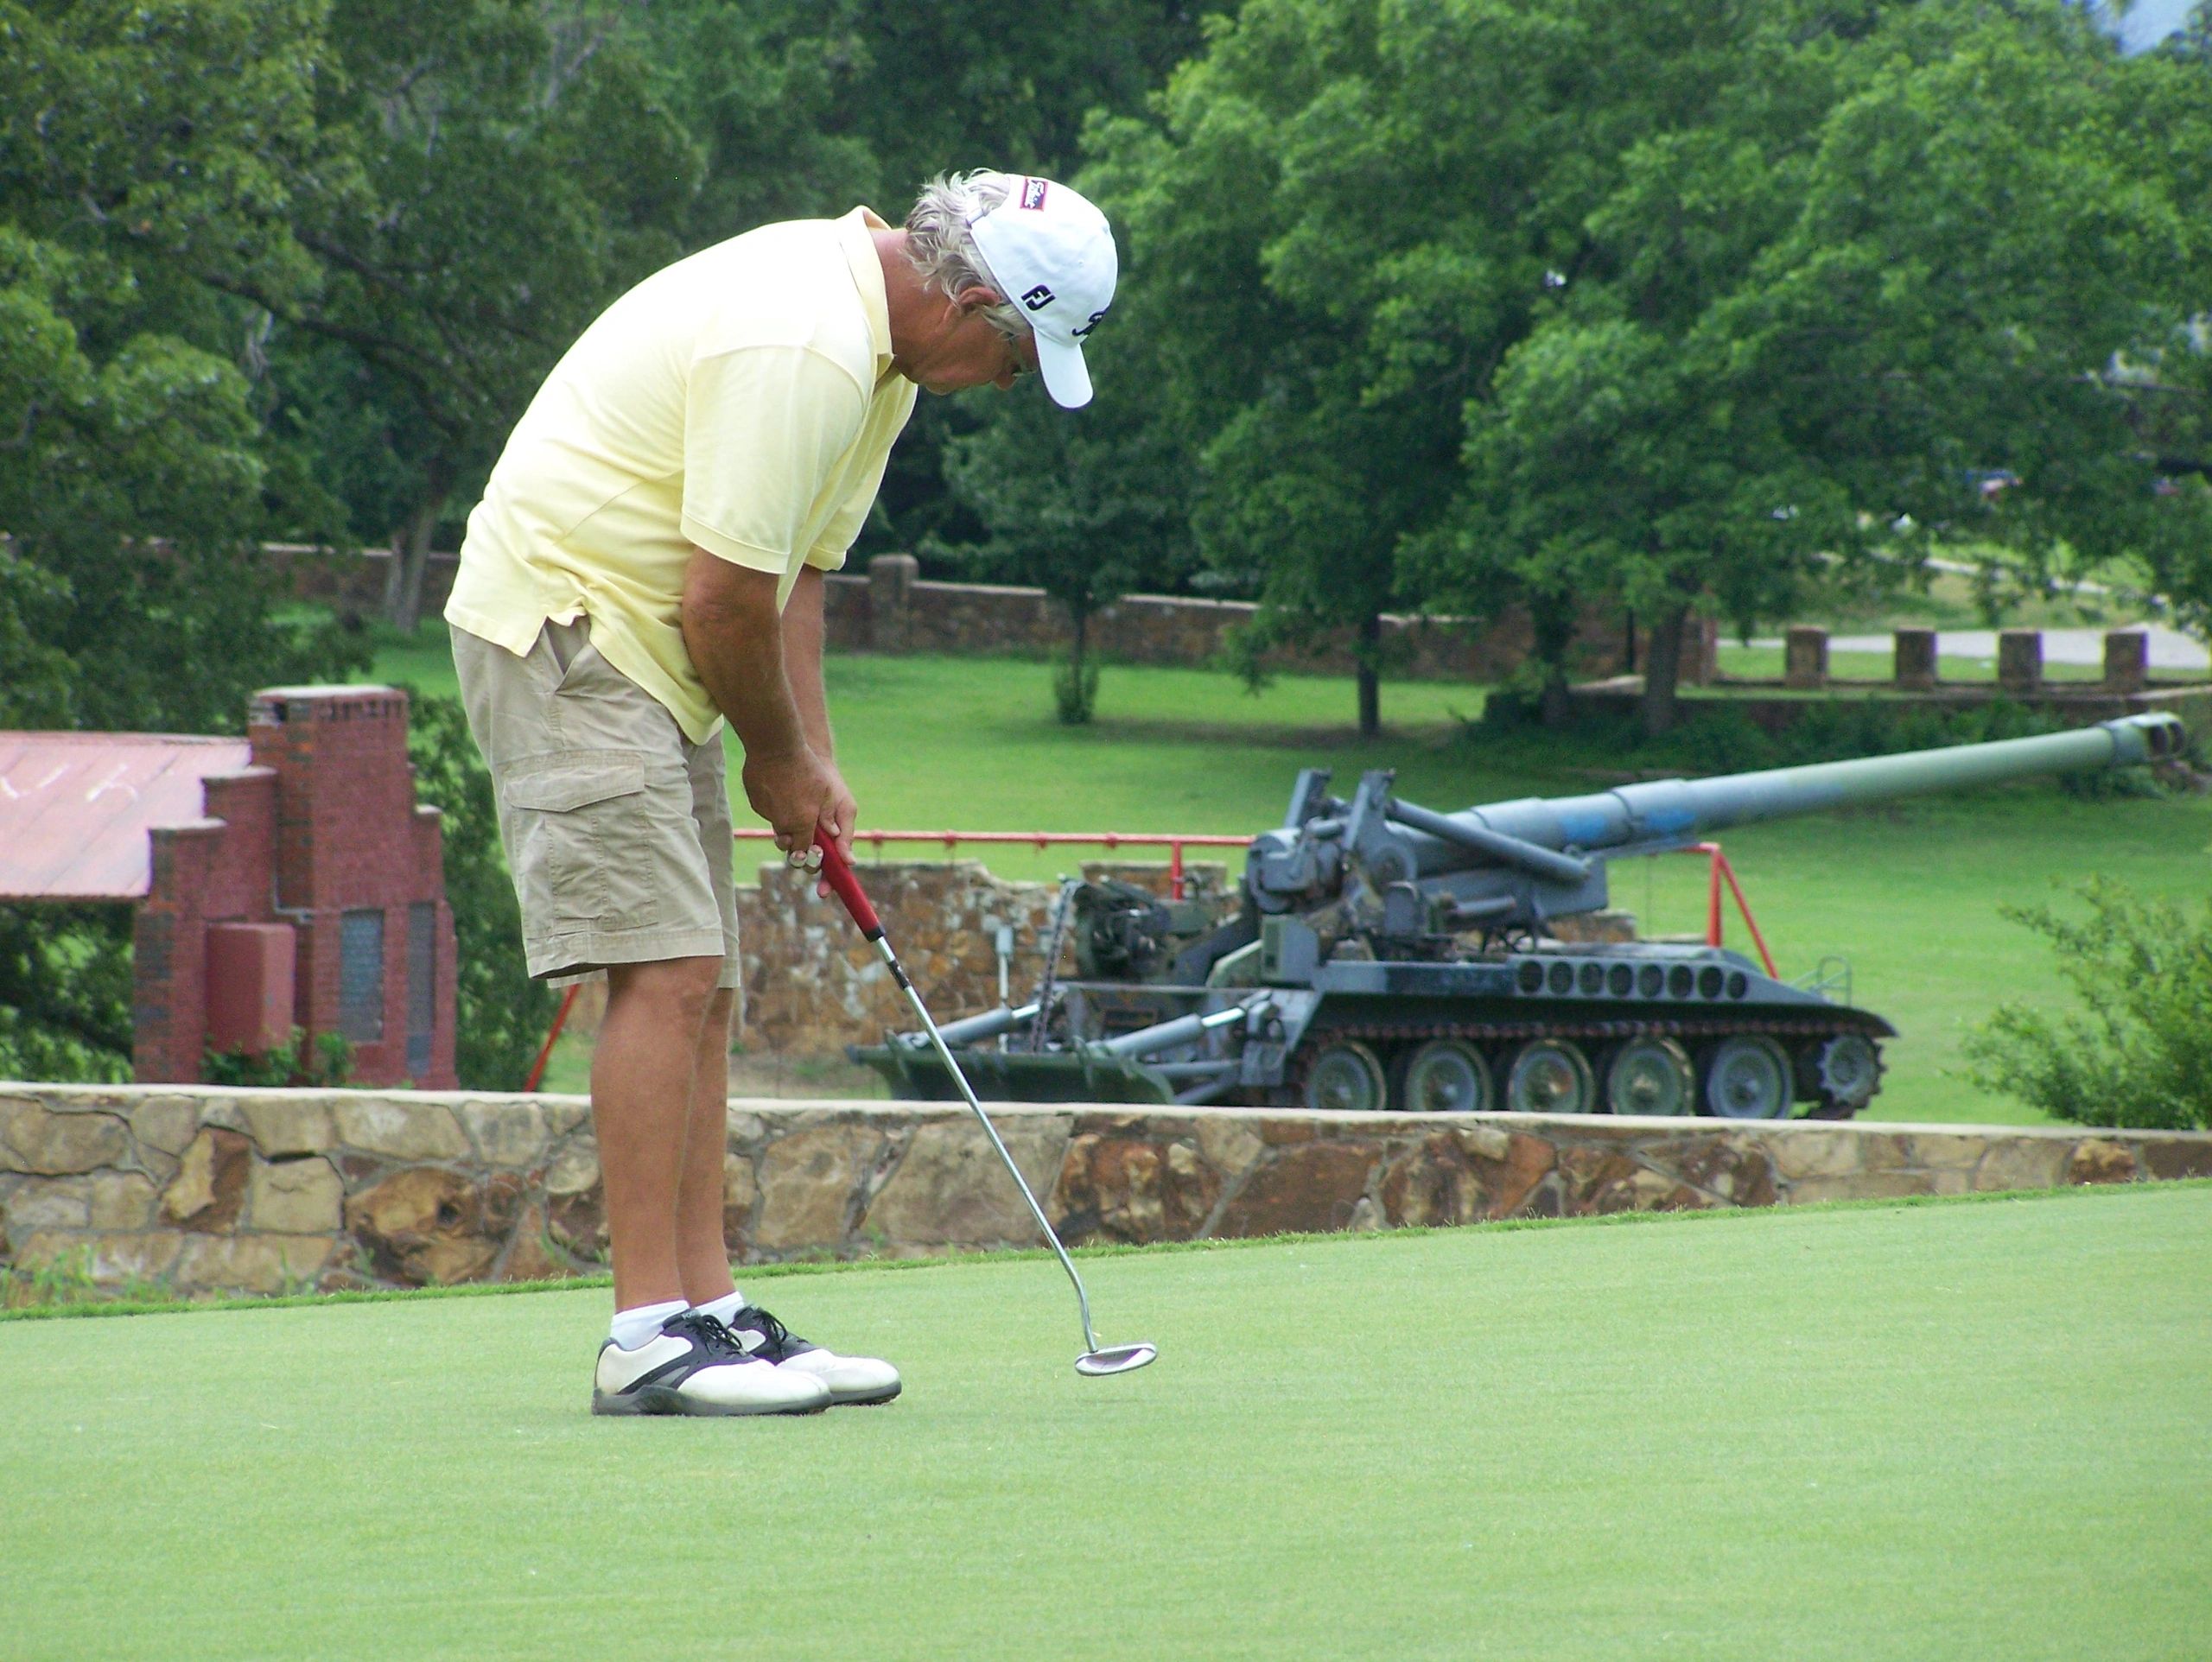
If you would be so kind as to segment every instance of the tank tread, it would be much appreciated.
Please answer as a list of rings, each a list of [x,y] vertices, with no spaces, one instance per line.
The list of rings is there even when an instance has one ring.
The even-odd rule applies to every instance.
[[[1445,1037],[1481,1041],[1554,1037],[1623,1039],[1643,1037],[1709,1037],[1752,1032],[1789,1037],[1829,1037],[1851,1031],[1872,1038],[1887,1037],[1887,1029],[1875,1018],[1852,1019],[1853,1012],[1840,1012],[1811,1019],[1625,1020],[1605,1022],[1567,1022],[1318,1023],[1307,1031],[1302,1048],[1319,1039],[1344,1038],[1388,1042]]]
[[[1360,1023],[1318,1024],[1308,1029],[1298,1050],[1308,1060],[1317,1045],[1343,1039],[1388,1044],[1436,1038],[1456,1038],[1477,1043],[1553,1037],[1616,1041],[1639,1037],[1709,1038],[1752,1033],[1793,1038],[1827,1038],[1849,1032],[1879,1040],[1891,1031],[1878,1018],[1844,1009],[1818,1018],[1752,1020],[1705,1019],[1627,1020],[1605,1022]],[[1838,1120],[1853,1118],[1859,1109],[1817,1101],[1796,1118]],[[1294,1063],[1295,1077],[1302,1077],[1303,1069]]]

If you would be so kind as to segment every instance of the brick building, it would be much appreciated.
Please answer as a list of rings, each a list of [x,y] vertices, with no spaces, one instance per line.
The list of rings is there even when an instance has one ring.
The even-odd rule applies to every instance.
[[[264,1051],[301,1030],[343,1035],[352,1045],[356,1083],[454,1088],[455,941],[444,891],[439,810],[416,804],[406,750],[407,696],[391,687],[272,688],[254,695],[245,739],[77,733],[0,733],[0,899],[135,903],[134,1066],[141,1082],[197,1081],[204,1050]]]

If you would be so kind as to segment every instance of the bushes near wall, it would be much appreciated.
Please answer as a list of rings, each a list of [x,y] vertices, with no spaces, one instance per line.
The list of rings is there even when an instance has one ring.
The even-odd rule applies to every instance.
[[[2075,1008],[2054,1013],[2018,1003],[2005,1004],[1966,1042],[1975,1082],[1988,1089],[2012,1094],[2061,1119],[2083,1124],[2182,1129],[2212,1129],[2212,900],[2192,915],[2176,901],[2145,899],[2108,879],[2093,877],[2076,890],[2089,914],[2077,922],[2046,907],[2006,907],[2004,915],[2045,938],[2056,954],[2058,972],[2075,995]]]

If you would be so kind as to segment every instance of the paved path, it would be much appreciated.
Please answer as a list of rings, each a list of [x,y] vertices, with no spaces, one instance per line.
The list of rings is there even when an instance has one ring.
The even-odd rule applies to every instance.
[[[2184,672],[2212,670],[2212,654],[2204,644],[2164,625],[2136,625],[2150,636],[2149,664],[2153,672]],[[2104,629],[2046,629],[2043,632],[2044,662],[2079,665],[2102,664]],[[1997,632],[1990,630],[1940,631],[1937,648],[1940,656],[1973,658],[1993,663],[1997,656]],[[1887,633],[1830,637],[1830,652],[1892,654],[1894,639]],[[1779,637],[1752,639],[1751,645],[1779,649],[1786,644]]]

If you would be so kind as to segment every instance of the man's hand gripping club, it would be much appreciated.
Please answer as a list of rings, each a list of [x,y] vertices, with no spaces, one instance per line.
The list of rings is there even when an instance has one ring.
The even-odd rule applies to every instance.
[[[855,802],[836,768],[806,745],[783,756],[756,757],[749,747],[741,776],[749,805],[772,828],[775,842],[791,866],[817,872],[823,863],[820,842],[824,838],[849,857],[851,834],[856,818]],[[827,898],[830,888],[818,885],[817,895]]]

